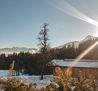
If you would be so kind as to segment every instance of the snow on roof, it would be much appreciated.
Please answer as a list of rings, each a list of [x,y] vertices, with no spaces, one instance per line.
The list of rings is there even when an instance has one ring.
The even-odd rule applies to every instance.
[[[52,66],[56,66],[69,67],[81,67],[94,68],[98,68],[98,61],[92,61],[94,60],[90,61],[85,60],[87,61],[81,61],[77,62],[73,61],[61,60],[52,60],[51,64]]]
[[[78,62],[98,62],[98,60],[94,59],[82,59]],[[64,59],[64,61],[75,61],[75,59]]]

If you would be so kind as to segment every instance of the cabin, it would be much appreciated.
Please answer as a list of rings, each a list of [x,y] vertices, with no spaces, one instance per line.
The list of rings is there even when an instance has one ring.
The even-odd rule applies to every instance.
[[[84,76],[88,78],[89,77],[93,77],[93,78],[98,80],[98,60],[84,59],[81,60],[77,62],[73,59],[67,59],[63,60],[52,60],[50,64],[51,64],[52,67],[57,68],[55,67],[60,67],[63,71],[67,71],[68,69],[69,68],[70,68],[72,73],[72,77],[77,78],[81,76]],[[55,70],[54,73],[55,75]]]

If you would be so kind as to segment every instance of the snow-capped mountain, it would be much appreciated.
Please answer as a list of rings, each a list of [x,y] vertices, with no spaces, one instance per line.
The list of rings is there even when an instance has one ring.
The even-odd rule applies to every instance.
[[[64,48],[71,47],[78,48],[80,44],[90,40],[95,41],[93,40],[98,40],[98,37],[93,37],[95,36],[88,35],[88,36],[83,39],[84,40],[79,41],[75,41],[69,42],[63,45],[56,47],[54,48],[63,48],[66,47]]]
[[[98,38],[90,35],[89,34],[86,38],[81,41],[81,42],[85,42],[89,40],[96,40]]]
[[[74,41],[72,42],[67,43],[64,45],[67,49],[67,47],[71,47],[78,48],[79,46],[79,41]]]
[[[7,55],[10,54],[17,53],[17,54],[21,52],[27,53],[26,52],[32,53],[32,54],[37,52],[37,49],[33,48],[20,47],[13,47],[11,48],[1,48],[0,50],[0,54],[4,54],[3,53]]]
[[[76,48],[78,48],[79,44],[80,44],[79,41],[71,41],[73,42],[69,42],[65,44],[58,47],[56,48],[64,48],[65,46],[65,48],[69,47],[73,47],[74,46]]]

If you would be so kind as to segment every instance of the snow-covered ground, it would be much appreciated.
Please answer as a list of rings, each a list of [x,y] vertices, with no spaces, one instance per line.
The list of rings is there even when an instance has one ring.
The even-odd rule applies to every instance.
[[[26,76],[28,75],[24,76],[26,75],[23,75],[19,76],[12,76],[20,79],[22,79],[20,80],[26,83],[31,83],[37,85],[37,88],[41,88],[46,86],[50,84],[51,82],[52,80],[53,82],[53,75],[44,75],[44,79],[42,80],[40,80],[40,76],[33,75],[31,76]],[[0,77],[3,77],[1,78],[6,79],[7,77],[7,75],[8,71],[6,70],[0,70]]]
[[[27,83],[31,83],[37,85],[37,88],[41,88],[46,86],[50,84],[53,80],[53,75],[45,75],[43,80],[40,80],[40,76],[36,76],[32,75],[34,76],[22,76],[19,78],[23,79],[21,80]]]
[[[8,70],[0,70],[0,77],[6,77],[8,72]]]

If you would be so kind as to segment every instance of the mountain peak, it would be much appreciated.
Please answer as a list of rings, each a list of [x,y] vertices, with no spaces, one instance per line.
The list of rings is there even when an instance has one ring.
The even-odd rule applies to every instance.
[[[96,37],[89,35],[83,39],[82,42],[85,42],[89,40],[95,40],[96,38]]]
[[[89,35],[85,38],[96,38],[93,36]]]
[[[80,44],[89,40],[93,40],[91,41],[98,39],[98,37],[94,37],[94,36],[89,35],[87,36],[81,41],[72,41],[60,46],[54,48],[61,48],[66,47],[66,48],[70,46],[71,47],[75,46],[73,47],[78,48]]]

